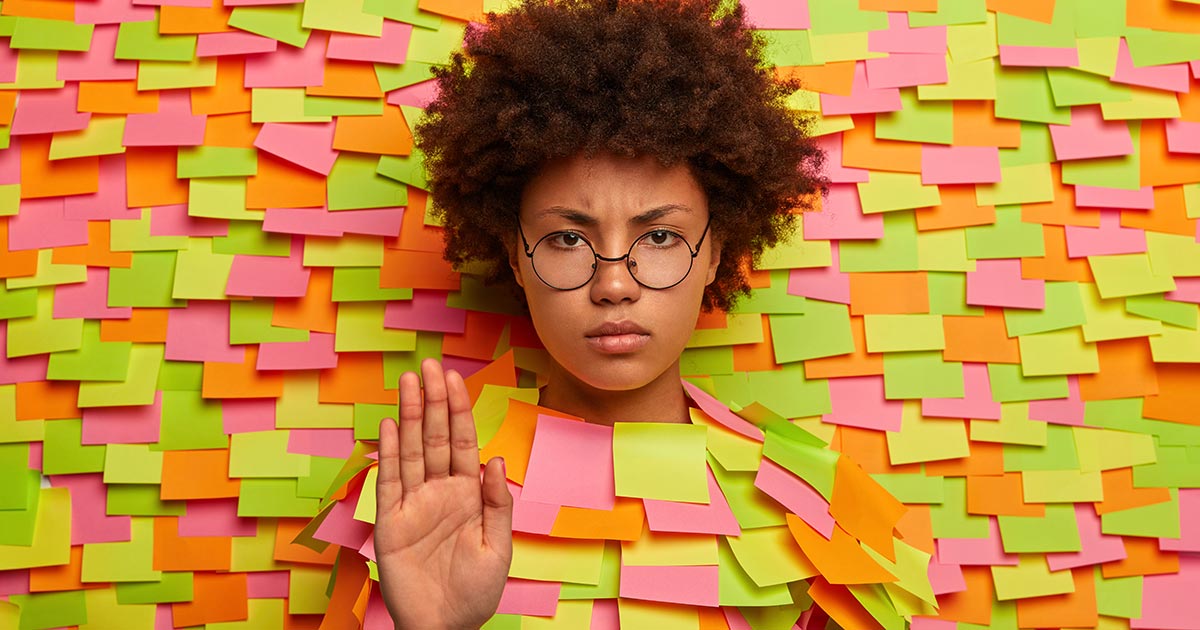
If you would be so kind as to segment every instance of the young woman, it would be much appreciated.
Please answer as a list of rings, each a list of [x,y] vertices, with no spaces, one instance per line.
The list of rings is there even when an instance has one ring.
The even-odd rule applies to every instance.
[[[445,224],[447,260],[485,264],[489,280],[514,285],[552,362],[540,392],[539,407],[601,425],[628,422],[688,423],[691,403],[681,382],[680,357],[702,309],[724,309],[748,289],[746,272],[755,256],[789,234],[794,216],[822,186],[821,155],[806,133],[806,121],[785,105],[795,86],[777,82],[740,7],[710,0],[528,0],[468,31],[463,51],[438,73],[440,93],[417,130],[420,148],[426,153],[433,201]],[[513,501],[500,457],[488,460],[482,474],[471,405],[462,376],[426,359],[419,375],[408,373],[401,377],[399,421],[385,420],[380,427],[375,546],[382,596],[398,629],[478,628],[496,613],[513,557]]]

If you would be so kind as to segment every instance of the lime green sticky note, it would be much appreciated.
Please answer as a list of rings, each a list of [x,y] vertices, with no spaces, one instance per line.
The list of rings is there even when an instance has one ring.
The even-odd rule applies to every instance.
[[[1169,325],[1164,325],[1160,336],[1150,338],[1151,353],[1154,361],[1161,363],[1188,363],[1200,361],[1200,331]]]
[[[712,535],[678,536],[646,530],[637,540],[621,542],[621,561],[623,566],[686,566],[713,565],[717,563],[717,537]]]
[[[345,463],[343,459],[315,456],[309,456],[308,473],[297,478],[297,496],[301,498],[310,498],[321,499],[325,497],[332,486]]]
[[[991,59],[999,56],[996,14],[985,11],[981,18],[967,23],[949,24],[947,30],[947,49],[950,59],[957,63],[965,63]]]
[[[996,76],[996,93],[995,114],[997,118],[1005,118],[1049,124],[1070,125],[1070,116],[1069,108],[1060,108],[1055,105],[1051,88],[1045,68],[1024,68],[1009,66]]]
[[[763,444],[746,437],[727,428],[713,420],[700,410],[693,408],[689,412],[694,424],[708,427],[707,438],[707,449],[727,471],[757,471],[761,461]]]
[[[297,566],[290,569],[288,601],[288,612],[295,615],[302,614],[324,614],[329,602],[328,587],[330,580],[330,569],[319,566]]]
[[[924,100],[995,100],[997,96],[997,83],[996,76],[999,72],[998,60],[993,58],[986,58],[975,61],[965,62],[950,61],[947,65],[948,80],[945,84],[918,85],[918,98]]]
[[[304,3],[301,24],[302,28],[341,32],[376,37],[381,36],[383,21],[381,16],[364,12],[363,7],[364,0],[315,0]]]
[[[1174,32],[1162,30],[1142,28],[1128,28],[1124,33],[1134,65],[1139,68],[1148,66],[1190,62],[1196,58],[1194,52],[1200,44],[1200,35],[1188,32]],[[1182,0],[1194,4],[1193,0]]]
[[[199,392],[202,390],[203,364],[189,361],[168,361],[162,363],[156,386],[162,390]]]
[[[127,377],[121,382],[84,381],[80,383],[77,405],[81,408],[115,406],[136,406],[153,404],[159,372],[163,362],[164,348],[163,344],[133,344],[129,357]]]
[[[127,251],[132,252],[177,250],[185,248],[188,242],[188,236],[155,236],[150,234],[152,210],[143,208],[140,219],[133,220],[110,221],[110,250],[115,251]],[[114,273],[121,268],[114,267],[109,274]]]
[[[68,590],[53,592],[12,595],[10,599],[20,607],[20,622],[15,630],[27,630],[82,625],[87,623],[88,617],[84,590]]]
[[[197,40],[197,35],[164,35],[160,33],[158,18],[150,21],[120,23],[114,57],[118,59],[188,62],[194,58]]]
[[[1156,463],[1134,467],[1134,487],[1193,487],[1200,482],[1200,467],[1196,466],[1200,458],[1200,449],[1188,446],[1180,447],[1160,445],[1157,449]]]
[[[152,516],[183,516],[186,508],[186,502],[181,500],[175,501],[165,501],[160,498],[161,487],[156,484],[122,484],[106,486],[107,493],[106,514],[111,515]]]
[[[820,64],[844,61],[852,61],[887,57],[886,53],[871,51],[869,33],[864,32],[813,34],[811,38],[811,45],[814,59]],[[814,111],[819,111],[819,101]]]
[[[13,502],[10,509],[0,510],[0,546],[6,545],[29,546],[33,544],[37,531],[37,522],[40,499],[40,485],[41,477],[38,471],[29,469],[26,462],[21,462],[21,468],[11,477],[13,486],[19,489],[19,502]]]
[[[707,427],[700,425],[651,422],[616,422],[613,427],[613,457],[616,494],[622,496],[707,504],[709,500],[705,459]]]
[[[765,56],[770,63],[780,66],[803,66],[816,65],[817,61],[813,54],[809,30],[779,30],[761,29],[756,32],[765,39]]]
[[[1193,237],[1174,234],[1169,234],[1146,230],[1147,251],[1152,269],[1157,275],[1188,276],[1200,276],[1200,246]]]
[[[937,10],[929,12],[911,12],[908,16],[910,26],[914,27],[978,23],[986,20],[988,15],[985,0],[959,0],[952,2],[939,2]]]
[[[251,96],[251,120],[255,123],[280,122],[330,122],[331,116],[310,115],[305,113],[306,94],[304,88],[253,88]],[[235,12],[242,9],[247,7],[239,7]]]
[[[257,150],[253,148],[207,146],[180,147],[178,151],[177,166],[177,177],[184,179],[198,177],[230,177],[255,175],[257,171]]]
[[[1102,299],[1094,283],[1081,283],[1079,287],[1087,322],[1082,326],[1085,340],[1091,342],[1114,339],[1150,336],[1152,340],[1162,333],[1164,327],[1162,321],[1132,315],[1125,310],[1123,299]]]
[[[444,64],[448,62],[451,54],[461,48],[466,24],[455,21],[442,21],[434,28],[417,28],[413,30],[410,40],[407,60],[435,64]]]
[[[914,173],[892,173],[880,171],[872,173],[869,182],[857,184],[863,213],[867,214],[907,209],[937,206],[941,203],[939,188],[935,185],[925,185],[921,183],[921,175]]]
[[[20,198],[20,191],[21,185],[18,183],[0,185],[0,216],[14,216],[19,212]],[[53,139],[52,141],[52,151],[53,149]]]
[[[1055,105],[1059,107],[1070,107],[1082,105],[1121,102],[1129,101],[1132,97],[1130,88],[1125,85],[1113,83],[1104,76],[1068,68],[1048,68],[1047,72]]]
[[[105,484],[152,484],[161,483],[161,477],[163,456],[161,451],[153,451],[148,444],[107,444],[106,449],[103,479]]]
[[[695,329],[687,343],[688,348],[760,343],[763,341],[762,316],[757,313],[748,313],[744,314],[728,314],[725,328]]]
[[[883,214],[884,237],[880,239],[844,241],[839,242],[839,270],[843,272],[908,271],[916,271],[919,267],[917,232],[915,217],[912,210],[890,212]]]
[[[392,65],[378,63],[374,64],[377,79],[383,92],[387,92],[432,79],[433,64],[424,63],[408,60],[404,64]],[[406,117],[411,126],[417,121]]]
[[[874,474],[870,476],[893,496],[907,504],[941,504],[945,499],[945,486],[943,477],[920,474]]]
[[[442,18],[436,14],[418,10],[418,0],[363,0],[362,11],[428,29],[436,29],[441,24]]]
[[[621,544],[617,541],[606,541],[603,553],[599,584],[583,584],[563,583],[559,597],[560,601],[566,600],[606,598],[617,598],[619,593],[621,558]]]
[[[752,399],[785,418],[800,418],[830,413],[831,405],[827,379],[808,379],[804,376],[803,365],[794,363],[777,370],[748,373],[748,384]]]
[[[229,474],[231,478],[236,477],[300,477],[308,474],[311,456],[287,452],[290,431],[284,430],[257,431],[230,435],[230,447]]]
[[[1083,471],[1101,471],[1153,463],[1157,459],[1154,436],[1149,434],[1081,427],[1072,427],[1079,461],[1079,469]]]
[[[1119,36],[1105,36],[1083,37],[1082,32],[1076,42],[1079,58],[1078,70],[1105,77],[1112,76],[1115,72],[1121,39]],[[1123,26],[1124,19],[1123,15],[1120,19]],[[1112,0],[1102,0],[1108,3]],[[1121,11],[1122,15],[1124,11],[1122,7]]]
[[[1100,615],[1129,619],[1142,617],[1143,576],[1139,575],[1123,577],[1107,578],[1103,576],[1101,566],[1096,566],[1094,570],[1097,604],[1097,610]]]
[[[378,174],[420,189],[428,190],[428,183],[427,174],[424,167],[424,154],[414,147],[410,156],[396,156],[388,155],[380,156],[376,170]],[[406,120],[414,120],[406,113]],[[402,111],[406,109],[402,106]]]
[[[1119,255],[1088,256],[1088,262],[1094,276],[1101,298],[1107,299],[1117,297],[1157,293],[1174,290],[1176,286],[1173,277],[1168,274],[1159,273],[1151,267],[1150,257],[1146,254],[1117,254]]]
[[[1002,544],[1005,552],[1015,553],[1075,552],[1082,549],[1073,505],[1063,504],[1049,504],[1045,506],[1044,516],[1038,517],[1010,516],[1002,515],[998,516]]]
[[[18,480],[26,477],[28,472],[29,444],[14,443],[12,444],[0,444],[0,473],[6,479]],[[37,484],[32,487],[18,481],[0,488],[0,511],[24,509],[29,506],[30,495],[37,493]]]
[[[303,342],[309,340],[309,331],[271,325],[274,308],[274,301],[257,299],[253,300],[230,302],[230,334],[229,343],[235,345],[286,342]]]
[[[319,402],[319,379],[316,373],[306,373],[285,379],[283,393],[276,401],[276,427],[281,429],[286,428],[353,428],[353,406],[349,404],[327,403]]]
[[[162,450],[193,450],[223,448],[228,447],[228,437],[223,431],[222,411],[219,401],[200,398],[200,392],[186,391],[162,391],[162,416],[159,441],[157,446]]]
[[[764,249],[754,268],[761,270],[789,270],[795,268],[828,267],[832,262],[831,248],[828,241],[820,240],[809,241],[800,238],[799,234],[793,234],[790,238],[779,243],[776,246]]]
[[[810,0],[808,4],[813,33],[854,33],[887,29],[887,16],[881,12],[858,9],[857,4],[848,5],[838,0]]]
[[[137,89],[143,91],[213,87],[217,82],[217,59],[213,57],[193,58],[187,62],[142,60],[138,62]]]
[[[328,96],[315,96],[306,94],[304,101],[304,114],[308,117],[341,116],[378,116],[383,114],[385,103],[383,98],[336,97]]]
[[[1047,332],[1080,326],[1087,322],[1077,283],[1071,282],[1045,282],[1045,305],[1042,310],[1024,309],[1004,309],[1007,334],[1011,337]]]
[[[246,209],[246,179],[241,177],[222,177],[220,178],[199,178],[189,180],[188,215],[195,217],[246,220],[261,222],[264,216],[264,211]]]
[[[1069,593],[1074,591],[1074,581],[1070,570],[1051,571],[1044,556],[1022,555],[1015,566],[995,566],[991,568],[997,598],[1001,600],[1009,600]]]
[[[243,620],[219,622],[211,622],[205,625],[205,630],[285,630],[285,604],[291,604],[291,591],[295,573],[289,579],[289,600],[270,598],[253,598],[246,600],[247,610],[247,617]],[[297,592],[297,597],[302,600],[306,598],[308,602],[324,601],[328,599],[324,591],[319,592],[319,597],[314,597],[306,591]],[[326,570],[324,585],[328,583],[328,574]],[[298,610],[304,610],[308,607],[294,606]],[[322,614],[325,610],[321,611],[315,614]]]
[[[738,563],[755,584],[761,586],[778,585],[811,577],[816,574],[815,569],[803,554],[787,526],[777,526],[743,530],[740,536],[730,536],[725,538]]]
[[[133,254],[131,266],[127,268],[114,267],[110,270],[108,304],[113,307],[125,306],[138,307],[163,307],[184,306],[184,302],[175,300],[171,297],[176,263],[176,251],[164,252],[139,252]]]
[[[234,254],[266,256],[289,257],[291,249],[291,235],[268,232],[261,229],[261,225],[257,223],[238,221],[230,221],[227,234],[223,236],[212,237],[212,252],[220,254]]]
[[[1182,186],[1185,199],[1185,208],[1186,216],[1191,219],[1200,218],[1200,184],[1188,184]]]
[[[85,595],[88,617],[86,623],[80,624],[79,630],[101,630],[109,628],[126,627],[124,628],[152,627],[155,623],[158,608],[153,605],[128,605],[119,603],[115,588],[87,589]]]
[[[768,317],[776,362],[783,363],[846,354],[854,351],[854,341],[851,329],[849,310],[847,305],[808,299],[804,315],[772,315]]]
[[[865,337],[868,352],[897,352],[931,350],[940,350],[945,348],[945,341],[942,316],[925,314],[866,314],[864,318]]]
[[[827,499],[832,498],[834,474],[839,455],[820,443],[805,441],[806,437],[802,433],[799,440],[794,436],[800,429],[785,421],[768,424],[763,447],[763,456],[787,469],[806,482]]]
[[[917,236],[919,269],[927,271],[962,272],[972,272],[976,270],[975,262],[967,257],[966,234],[964,229],[943,229],[919,232]],[[965,306],[965,298],[962,305]]]
[[[994,184],[980,184],[976,186],[976,201],[978,205],[1008,205],[1049,202],[1055,199],[1053,174],[1048,163],[1014,166],[1001,166],[1001,181]],[[1001,214],[997,207],[997,215]]]
[[[921,415],[918,408],[913,410],[910,405],[905,405],[902,415],[901,431],[886,433],[889,461],[894,465],[937,460],[962,458],[970,454],[965,423],[961,420],[953,420],[926,418]]]
[[[337,210],[402,206],[407,204],[407,186],[389,178],[376,174],[378,156],[342,152],[336,160],[329,175],[328,184],[329,210]]]
[[[225,299],[225,289],[234,258],[233,256],[212,253],[210,240],[206,238],[191,238],[188,249],[178,252],[172,291],[172,298],[179,300],[201,299],[216,300]]]
[[[1065,398],[1069,396],[1067,380],[1065,376],[1023,376],[1020,364],[1010,364],[988,363],[988,369],[990,385],[994,400],[1004,402],[1060,398]]]
[[[117,583],[115,590],[118,603],[126,605],[168,603],[191,601],[193,597],[193,572],[172,572],[162,571],[159,579],[154,581],[131,583]]]
[[[50,355],[47,372],[47,379],[54,380],[99,381],[123,381],[127,379],[132,346],[132,342],[106,342],[100,340],[100,322],[96,320],[85,320],[82,333],[82,343],[78,349],[56,352]]]
[[[1082,374],[1091,374],[1099,372],[1099,361],[1096,346],[1085,341],[1081,329],[1077,327],[1057,331],[1026,335],[1018,337],[1021,358],[1022,374],[1026,376],[1036,376]]]
[[[14,290],[6,288],[3,284],[0,284],[0,319],[28,318],[35,317],[37,312],[37,303],[39,291],[37,288],[31,288]]]
[[[1080,471],[1080,463],[1076,450],[1072,427],[1052,424],[1047,424],[1044,440],[1040,440],[1038,444],[1029,445],[1006,443],[1004,449],[1004,471],[1058,471],[1065,470]]]
[[[335,350],[339,352],[368,351],[413,351],[416,346],[416,332],[409,330],[384,328],[385,303],[379,302],[360,303],[356,302],[344,302],[339,304],[336,325]]]
[[[83,334],[83,319],[75,318],[54,319],[53,314],[54,291],[48,289],[40,289],[37,294],[36,301],[37,310],[33,317],[9,320],[7,338],[7,354],[9,358],[63,351],[75,350],[81,347]]]
[[[67,565],[70,560],[71,538],[71,502],[69,488],[42,488],[39,492],[35,492],[37,505],[31,544],[0,544],[0,570],[24,569],[33,567],[56,566]]]
[[[1101,103],[1102,114],[1105,120],[1160,119],[1169,119],[1178,118],[1181,112],[1176,93],[1147,88],[1131,87],[1130,92],[1131,98],[1127,101],[1119,102]]]
[[[65,83],[57,78],[57,51],[47,51],[31,49],[18,50],[16,81],[9,83],[0,83],[0,89],[16,89],[20,90],[35,89],[55,89],[63,87]],[[5,129],[6,135],[9,129]]]
[[[77,24],[73,21],[30,17],[18,17],[15,22],[9,45],[13,49],[22,49],[26,48],[83,52],[87,51],[90,46],[94,28],[94,24]]]
[[[86,582],[135,582],[158,581],[162,574],[153,568],[154,542],[154,521],[150,518],[138,517],[131,519],[131,540],[122,542],[90,543],[84,546],[82,564],[82,580]]]
[[[560,581],[594,585],[599,584],[606,540],[593,540],[562,539],[540,536],[528,536],[519,534],[514,535],[512,564],[509,573],[510,577],[550,581]]]
[[[940,538],[986,538],[990,536],[988,516],[969,514],[966,509],[966,479],[962,477],[945,477],[943,502],[930,506],[930,517],[933,536]]]
[[[317,515],[319,500],[297,496],[297,479],[270,479],[246,478],[241,480],[241,489],[238,501],[238,517],[282,517],[309,518]]]
[[[1101,514],[1101,531],[1105,534],[1113,535],[1167,538],[1180,538],[1180,522],[1178,488],[1169,488],[1171,500],[1164,502]]]
[[[722,606],[784,606],[792,603],[792,598],[786,584],[759,585],[750,576],[734,554],[728,542],[731,538],[721,537],[718,550],[719,564],[719,601]]]
[[[1069,470],[1056,470],[1054,471],[1027,471],[1022,473],[1023,495],[1025,501],[1031,503],[1055,503],[1096,502],[1104,500],[1100,472],[1084,472]]]
[[[52,138],[49,156],[51,160],[66,159],[81,157],[118,154],[126,152],[122,143],[125,127],[126,116],[111,116],[92,114],[85,130],[55,133]]]
[[[81,444],[82,420],[76,419],[48,421],[45,426],[43,473],[51,474],[99,473],[103,471],[105,456],[105,445],[86,446]]]
[[[935,100],[919,100],[917,90],[913,88],[905,88],[900,91],[902,109],[898,111],[876,114],[875,137],[883,139],[948,145],[953,143],[953,106],[951,102]],[[878,175],[899,175],[882,171],[878,171],[871,174],[872,183]]]
[[[1053,139],[1046,125],[1026,122],[1020,122],[1020,147],[999,149],[1000,163],[1001,167],[1024,166],[1034,164],[1044,165],[1055,161],[1055,154],[1053,148]]]
[[[297,48],[304,48],[311,31],[302,25],[304,7],[303,3],[272,6],[240,6],[234,8],[228,20],[228,25],[255,34],[277,40]]]
[[[762,527],[787,524],[783,508],[773,499],[754,486],[756,472],[727,471],[710,456],[709,462],[719,486],[729,502],[731,510],[743,530]]]
[[[703,348],[686,348],[680,357],[680,369],[682,375],[700,375],[716,373],[730,373],[734,371],[733,362],[733,348],[729,345]]]
[[[884,373],[886,398],[891,399],[914,398],[959,398],[963,396],[962,363],[943,361],[941,351],[929,351],[900,352],[884,354]]]
[[[37,272],[31,276],[17,277],[6,279],[6,285],[11,289],[52,286],[85,282],[87,278],[87,270],[85,265],[61,264],[53,262],[53,251],[50,247],[38,251]]]

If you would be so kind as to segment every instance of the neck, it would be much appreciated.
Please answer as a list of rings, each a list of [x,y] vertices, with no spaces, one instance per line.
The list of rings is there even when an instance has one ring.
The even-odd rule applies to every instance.
[[[680,382],[679,364],[677,362],[653,381],[639,388],[628,390],[604,390],[595,388],[579,380],[556,364],[540,394],[539,405],[579,417],[591,423],[611,426],[616,422],[644,421],[649,422],[689,423],[687,399]]]

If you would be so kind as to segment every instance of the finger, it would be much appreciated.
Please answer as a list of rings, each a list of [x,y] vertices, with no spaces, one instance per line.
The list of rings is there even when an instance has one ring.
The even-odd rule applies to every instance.
[[[446,381],[450,422],[451,452],[451,475],[479,475],[479,450],[468,390],[462,377],[458,372],[451,370],[446,373]]]
[[[502,457],[496,457],[489,460],[485,468],[482,491],[484,543],[504,557],[512,558],[512,526],[513,498],[505,482],[506,473]]]
[[[379,466],[376,493],[377,506],[384,510],[389,506],[400,505],[403,489],[400,479],[399,446],[399,439],[398,428],[394,420],[390,418],[386,418],[381,421],[379,428]]]
[[[423,423],[424,413],[422,404],[419,379],[415,373],[407,372],[401,376],[399,386],[399,475],[404,493],[414,492],[425,480],[423,437]]]
[[[432,359],[426,359],[421,366],[424,384],[424,437],[423,442],[425,466],[425,475],[427,480],[444,478],[450,475],[450,443],[448,395],[444,374],[440,363]]]

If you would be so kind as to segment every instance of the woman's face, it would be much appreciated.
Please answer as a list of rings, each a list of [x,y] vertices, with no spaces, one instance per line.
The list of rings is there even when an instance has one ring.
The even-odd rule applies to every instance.
[[[595,389],[625,391],[641,388],[660,378],[677,378],[679,357],[695,327],[705,287],[713,281],[719,260],[719,248],[712,232],[705,234],[709,213],[706,194],[684,165],[665,168],[651,157],[628,158],[600,155],[587,158],[580,156],[549,162],[525,188],[520,209],[520,228],[535,258],[531,260],[518,233],[510,261],[519,284],[523,287],[534,326],[549,353],[568,378]],[[648,284],[659,286],[673,281],[672,269],[686,270],[675,265],[699,249],[686,276],[677,284],[667,289],[651,289],[636,282],[625,260],[614,262],[595,260],[588,245],[602,258],[622,258],[637,240],[631,256],[638,262],[634,271]],[[583,285],[569,290],[552,289],[538,275],[561,286]],[[587,280],[593,261],[597,268]]]

